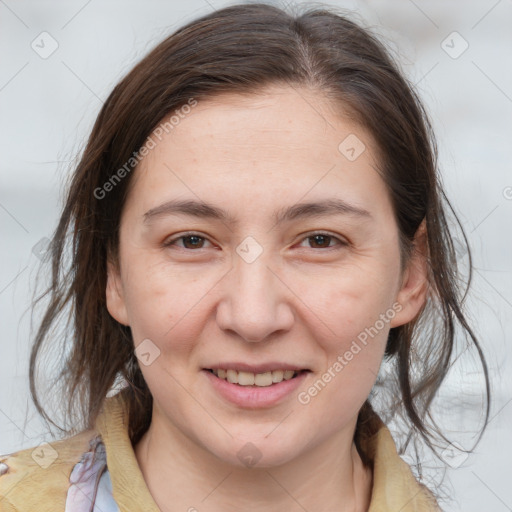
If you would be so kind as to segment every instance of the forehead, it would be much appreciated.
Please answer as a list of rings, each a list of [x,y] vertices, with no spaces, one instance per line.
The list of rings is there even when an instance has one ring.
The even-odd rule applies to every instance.
[[[149,208],[173,194],[213,201],[243,200],[260,204],[282,200],[297,201],[308,194],[337,191],[363,197],[365,192],[371,196],[370,201],[387,192],[377,169],[374,141],[367,131],[346,116],[320,93],[305,89],[273,86],[254,94],[225,93],[199,102],[179,117],[179,122],[167,125],[167,129],[151,135],[154,146],[135,171],[133,191],[136,200],[144,202],[143,207]],[[166,116],[160,126],[169,121],[170,116]]]
[[[224,93],[201,101],[168,133],[162,135],[171,144],[175,143],[196,151],[207,145],[214,145],[218,151],[227,153],[233,147],[243,160],[252,153],[267,161],[273,157],[292,158],[293,154],[310,154],[310,149],[321,150],[338,157],[338,145],[341,139],[350,132],[358,131],[360,137],[368,139],[369,135],[360,127],[340,115],[341,109],[335,110],[335,105],[321,93],[306,89],[278,86],[270,86],[256,93],[246,94]]]

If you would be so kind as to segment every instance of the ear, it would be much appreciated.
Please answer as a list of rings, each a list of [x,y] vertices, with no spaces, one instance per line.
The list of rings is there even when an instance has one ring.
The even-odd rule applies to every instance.
[[[421,310],[426,301],[428,286],[428,247],[426,225],[425,220],[423,220],[416,232],[413,243],[413,247],[406,267],[403,273],[401,286],[395,300],[401,305],[402,309],[398,312],[390,323],[391,327],[397,327],[405,324],[413,320]]]
[[[107,273],[106,296],[106,300],[107,308],[111,316],[120,323],[127,326],[129,325],[128,316],[123,291],[120,274],[118,266],[109,260],[107,262]]]

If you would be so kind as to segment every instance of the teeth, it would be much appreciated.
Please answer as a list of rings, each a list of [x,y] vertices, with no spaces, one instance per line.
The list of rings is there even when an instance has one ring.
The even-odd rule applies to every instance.
[[[228,382],[233,383],[238,383],[238,372],[230,369],[231,370],[227,370],[227,378]]]
[[[279,382],[280,382],[283,380],[284,372],[283,370],[277,370],[272,372],[272,380],[274,383]]]
[[[216,376],[229,382],[243,386],[251,386],[266,387],[275,383],[279,383],[285,380],[289,380],[295,376],[298,372],[291,370],[278,370],[255,374],[251,372],[220,369],[213,369],[212,371]]]
[[[285,371],[284,372],[284,377],[283,375],[284,380],[288,380],[292,378],[295,372],[291,370],[287,370]]]
[[[248,372],[243,371],[239,371],[238,374],[238,384],[245,386],[252,385],[256,384],[255,383],[255,374]]]
[[[264,372],[266,373],[255,374],[254,379],[254,381],[255,385],[263,387],[272,385],[273,383],[273,379],[272,372]]]

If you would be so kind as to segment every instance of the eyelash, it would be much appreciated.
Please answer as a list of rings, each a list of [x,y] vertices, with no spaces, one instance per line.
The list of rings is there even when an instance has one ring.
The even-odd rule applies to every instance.
[[[326,232],[319,231],[311,233],[304,237],[301,241],[307,240],[316,236],[322,236],[327,237],[338,242],[337,245],[339,248],[348,246],[350,244],[348,242],[336,236]],[[207,240],[207,238],[197,233],[193,232],[189,232],[167,241],[163,243],[163,247],[170,247],[174,245],[179,240],[194,236],[203,240]],[[319,248],[324,250],[329,249],[335,249],[335,246],[327,246],[329,247]],[[193,251],[197,249],[188,249],[184,247],[179,248],[189,251]],[[199,248],[199,249],[203,249],[203,247]]]

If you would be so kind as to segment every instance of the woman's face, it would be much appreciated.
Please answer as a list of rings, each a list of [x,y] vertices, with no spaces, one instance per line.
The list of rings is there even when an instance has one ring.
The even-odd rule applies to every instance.
[[[153,420],[227,463],[270,466],[286,462],[331,439],[335,433],[353,431],[357,415],[376,379],[390,328],[412,320],[423,303],[425,284],[422,265],[412,265],[401,274],[398,232],[386,186],[378,173],[374,141],[361,127],[335,113],[319,94],[303,89],[271,87],[257,96],[225,95],[198,103],[165,129],[154,132],[149,152],[134,173],[132,186],[123,211],[120,230],[120,272],[109,266],[107,301],[109,311],[119,322],[130,326],[141,369],[154,399]],[[300,370],[298,376],[280,381],[294,370]],[[220,369],[220,377],[209,371]]]

